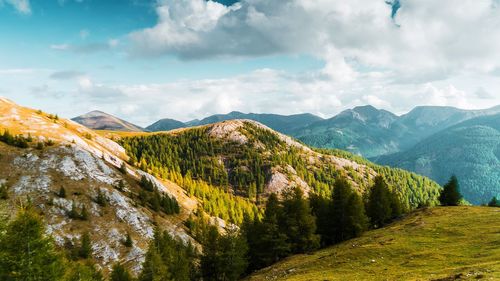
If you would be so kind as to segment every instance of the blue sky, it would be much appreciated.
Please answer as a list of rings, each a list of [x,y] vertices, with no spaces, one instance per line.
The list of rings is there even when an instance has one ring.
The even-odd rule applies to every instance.
[[[368,104],[401,113],[423,104],[478,108],[500,103],[498,95],[500,68],[497,51],[500,44],[499,15],[496,7],[498,3],[492,0],[462,1],[459,6],[448,0],[438,2],[410,0],[393,1],[361,0],[346,1],[318,0],[285,0],[281,1],[247,0],[221,0],[217,2],[201,0],[124,0],[118,1],[76,0],[0,0],[0,94],[21,104],[71,117],[95,109],[103,110],[145,126],[164,117],[186,120],[234,110],[288,114],[308,112],[328,117],[352,106]]]

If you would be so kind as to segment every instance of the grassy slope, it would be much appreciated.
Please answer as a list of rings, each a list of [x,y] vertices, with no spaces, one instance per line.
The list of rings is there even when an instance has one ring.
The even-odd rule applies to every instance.
[[[260,271],[247,280],[405,280],[500,280],[500,209],[483,207],[437,207],[417,211],[400,221],[393,224],[386,228],[368,232],[361,237],[315,253],[311,255],[301,255],[292,257],[276,265]],[[462,273],[461,279],[453,279]]]

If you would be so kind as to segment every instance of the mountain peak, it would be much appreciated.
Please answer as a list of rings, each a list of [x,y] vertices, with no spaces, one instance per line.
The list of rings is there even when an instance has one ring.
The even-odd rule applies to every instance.
[[[72,120],[91,129],[98,130],[128,131],[129,132],[140,132],[144,130],[138,126],[116,117],[112,115],[98,110],[95,110],[74,118]]]

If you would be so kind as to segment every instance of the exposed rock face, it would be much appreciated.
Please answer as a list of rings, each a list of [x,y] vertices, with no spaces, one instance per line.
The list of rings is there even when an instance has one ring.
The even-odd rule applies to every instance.
[[[155,223],[182,241],[196,243],[187,232],[182,222],[197,208],[197,201],[188,197],[182,188],[172,183],[158,180],[153,176],[129,166],[125,175],[117,170],[127,158],[123,147],[76,123],[15,105],[13,102],[0,98],[0,133],[7,129],[13,134],[29,135],[36,141],[52,141],[56,144],[38,150],[33,148],[19,149],[0,143],[0,182],[7,184],[13,211],[18,201],[29,197],[33,204],[43,212],[47,226],[47,232],[52,235],[59,246],[77,243],[83,233],[88,232],[92,240],[93,258],[106,273],[115,262],[124,262],[135,274],[140,271],[148,245],[154,234]],[[137,203],[135,199],[139,189],[138,182],[142,174],[154,181],[159,191],[177,199],[181,207],[181,214],[170,216],[155,213]],[[80,211],[85,206],[90,217],[85,221],[70,218],[68,214],[74,207]],[[128,232],[135,243],[132,248],[127,248],[121,243]],[[95,202],[98,191],[105,195],[107,203],[104,207]],[[60,198],[57,194],[63,186],[66,191],[66,198]],[[116,189],[120,180],[126,186],[120,190]]]

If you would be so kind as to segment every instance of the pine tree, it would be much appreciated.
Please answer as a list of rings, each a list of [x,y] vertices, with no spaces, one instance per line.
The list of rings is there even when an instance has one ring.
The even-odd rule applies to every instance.
[[[73,262],[68,264],[69,267],[67,271],[65,276],[64,281],[104,281],[102,274],[98,269],[96,269],[95,265],[90,262],[80,263],[82,262]]]
[[[488,204],[489,207],[500,207],[500,202],[495,195]]]
[[[89,219],[89,215],[85,204],[83,204],[79,217],[82,220],[87,220]]]
[[[209,226],[207,231],[203,240],[203,254],[200,260],[200,267],[203,278],[203,280],[208,281],[217,281],[219,276],[218,265],[219,238],[219,234],[217,228],[214,226]]]
[[[84,232],[81,237],[80,246],[78,252],[78,256],[83,259],[87,259],[91,257],[92,253],[92,248],[90,234],[89,236],[88,232]]]
[[[242,227],[242,231],[246,238],[249,250],[248,254],[249,258],[249,270],[251,271],[268,266],[287,256],[292,251],[286,234],[280,231],[279,222],[283,216],[283,211],[276,194],[271,194],[267,201],[263,220],[261,222],[255,217],[252,222],[247,215]]]
[[[72,219],[78,219],[80,218],[80,214],[78,212],[77,207],[75,202],[73,200],[72,205],[72,207],[70,211],[68,213],[68,217]]]
[[[235,281],[238,280],[245,271],[248,265],[248,262],[246,258],[248,247],[244,238],[234,229],[231,229],[219,239],[219,253],[217,256],[217,263],[219,280]]]
[[[382,176],[376,176],[374,184],[370,191],[366,208],[366,212],[370,220],[372,225],[376,228],[380,227],[384,225],[389,222],[392,217],[391,198],[391,194],[386,182]]]
[[[126,268],[122,265],[118,263],[113,266],[112,271],[110,277],[110,281],[132,281],[133,279],[132,277]]]
[[[61,187],[58,192],[57,195],[58,197],[62,198],[66,198],[66,191],[64,187]]]
[[[95,201],[95,202],[102,207],[106,207],[107,205],[107,200],[108,200],[104,194],[99,187],[97,191],[97,195]]]
[[[64,273],[61,256],[57,253],[53,242],[50,238],[45,236],[45,229],[41,218],[31,210],[20,210],[15,219],[9,223],[4,233],[0,235],[0,280],[21,280],[25,281],[46,280],[59,280]]]
[[[9,198],[7,186],[4,184],[0,184],[0,199],[5,200]]]
[[[148,251],[146,254],[145,261],[143,265],[143,270],[139,276],[138,281],[166,281],[173,280],[166,264],[162,260],[162,258],[159,253],[156,247],[151,244]]]
[[[367,219],[363,205],[359,196],[352,188],[349,182],[345,178],[341,177],[335,181],[332,197],[331,224],[329,234],[329,239],[335,243],[341,242],[358,236],[365,230]]]
[[[123,174],[127,174],[127,167],[125,162],[122,162],[121,167],[120,165],[119,171]]]
[[[286,233],[288,242],[289,242],[293,253],[303,253],[311,251],[319,247],[319,237],[316,233],[316,224],[315,217],[311,214],[311,210],[308,201],[303,198],[303,191],[297,187],[293,189],[291,193],[286,195],[282,204],[284,217],[279,221],[281,230],[282,233]]]
[[[441,192],[439,199],[442,206],[457,206],[459,205],[461,200],[462,200],[462,196],[459,190],[459,185],[457,177],[454,174],[450,179],[447,184],[445,184],[442,191]]]
[[[130,235],[130,233],[127,233],[127,234],[124,240],[123,241],[123,245],[129,248],[133,246],[133,241]]]

